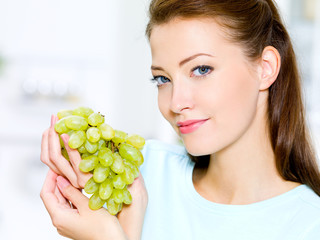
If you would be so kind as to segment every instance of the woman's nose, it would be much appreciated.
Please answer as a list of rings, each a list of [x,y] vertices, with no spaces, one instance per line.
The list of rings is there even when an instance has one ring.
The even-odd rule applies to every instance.
[[[194,107],[194,103],[193,96],[194,93],[191,86],[190,87],[187,83],[180,81],[182,82],[176,82],[173,84],[171,100],[170,107],[171,111],[175,113],[180,113],[186,110],[190,110]]]

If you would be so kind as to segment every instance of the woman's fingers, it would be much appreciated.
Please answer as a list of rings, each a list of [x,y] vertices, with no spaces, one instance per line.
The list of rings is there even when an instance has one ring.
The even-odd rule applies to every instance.
[[[128,190],[129,190],[134,200],[135,198],[137,202],[146,208],[148,201],[148,196],[145,185],[143,177],[141,173],[139,171],[139,176],[136,178],[132,184],[128,186]]]
[[[62,174],[61,173],[54,164],[54,163],[50,161],[49,155],[48,140],[49,129],[48,129],[43,133],[42,137],[41,146],[41,153],[40,157],[41,161],[45,164],[55,172],[58,174]]]
[[[71,205],[70,203],[61,193],[57,185],[55,189],[55,194],[57,198],[60,205],[64,207],[69,209],[73,207]]]
[[[57,120],[57,116],[52,116],[51,125],[48,132],[48,148],[49,158],[52,163],[52,165],[56,166],[56,167],[61,174],[60,175],[66,176],[69,180],[75,187],[79,188],[79,186],[77,176],[69,161],[64,158],[61,153],[61,149],[59,136],[57,132],[55,131],[54,126]]]
[[[68,180],[60,176],[57,176],[51,169],[49,171],[41,192],[41,197],[50,215],[53,225],[56,227],[59,234],[72,239],[110,239],[127,240],[127,239],[116,217],[112,216],[104,209],[93,211],[88,207],[88,198],[83,195],[80,191],[72,186]],[[71,202],[75,205],[77,209],[66,207],[62,195]],[[59,191],[56,188],[58,185]],[[61,192],[62,196],[58,194]]]
[[[125,205],[122,210],[118,215],[118,219],[123,229],[129,238],[130,239],[140,239],[141,237],[143,223],[146,207],[147,207],[148,197],[143,178],[140,172],[138,179],[137,177],[132,184],[128,188],[132,196],[132,203],[129,205]],[[131,219],[135,219],[134,223]]]
[[[80,214],[88,211],[89,209],[88,205],[89,199],[80,192],[79,189],[76,188],[72,186],[68,180],[61,176],[58,176],[57,179],[57,184],[61,193],[62,193],[64,197],[70,201],[79,211]]]
[[[70,137],[66,134],[62,134],[61,137],[64,143],[66,151],[67,151],[70,161],[77,176],[78,182],[78,186],[79,184],[80,188],[84,188],[85,183],[92,177],[92,174],[90,173],[84,173],[80,171],[79,166],[81,159],[81,157],[77,149],[71,149],[68,144],[69,138]]]
[[[60,233],[62,228],[63,229],[70,224],[74,224],[75,217],[79,214],[77,209],[73,209],[68,205],[66,204],[67,200],[63,197],[57,188],[57,175],[50,168],[46,178],[40,195],[43,202],[49,214],[53,224],[57,229],[59,233],[67,237],[68,235],[64,233]]]
[[[44,131],[42,135],[41,146],[41,152],[40,157],[41,161],[47,165],[49,164],[49,160],[48,145],[48,135],[49,129],[48,129]]]
[[[50,155],[48,156],[52,159],[55,159],[59,157],[60,154],[61,156],[61,148],[60,144],[59,135],[55,130],[54,126],[56,122],[57,121],[55,116],[53,114],[51,117],[51,123],[48,134],[49,136],[49,142],[48,140],[49,147],[50,149],[54,149],[57,151],[53,151],[49,152]]]
[[[40,196],[45,206],[51,217],[52,219],[52,214],[54,211],[54,209],[58,203],[58,199],[55,194],[57,174],[50,169],[49,170],[45,180],[44,184],[41,191]]]
[[[50,160],[54,162],[61,157],[61,148],[60,144],[59,135],[55,130],[54,127],[56,120],[54,115],[52,115],[51,120],[51,125],[48,132],[48,142],[49,156]]]

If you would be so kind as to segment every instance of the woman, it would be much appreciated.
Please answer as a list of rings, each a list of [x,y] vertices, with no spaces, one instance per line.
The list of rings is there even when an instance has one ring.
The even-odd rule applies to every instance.
[[[93,212],[87,208],[88,199],[77,190],[90,176],[79,172],[77,168],[80,158],[76,151],[68,149],[72,168],[61,155],[58,137],[52,127],[44,133],[42,144],[42,160],[51,168],[43,188],[41,195],[54,224],[62,235],[78,239],[222,239],[302,239],[306,240],[320,239],[320,174],[309,138],[305,121],[300,82],[294,53],[289,37],[272,0],[152,0],[150,7],[150,19],[146,32],[151,44],[153,81],[157,82],[159,110],[180,136],[188,153],[182,147],[169,145],[156,141],[148,141],[144,149],[145,162],[140,169],[147,185],[145,190],[142,176],[136,179],[131,188],[133,203],[119,214],[118,218],[110,216],[104,209]],[[70,208],[66,199],[70,200],[78,210]],[[58,174],[70,179],[71,184]],[[65,134],[63,141],[69,140]],[[53,117],[52,126],[57,118]]]

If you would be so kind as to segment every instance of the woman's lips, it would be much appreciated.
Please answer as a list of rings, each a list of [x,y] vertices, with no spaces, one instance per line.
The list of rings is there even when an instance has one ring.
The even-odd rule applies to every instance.
[[[198,119],[196,120],[189,120],[182,122],[177,122],[177,126],[178,126],[181,133],[184,134],[190,133],[196,130],[204,123],[209,119]]]

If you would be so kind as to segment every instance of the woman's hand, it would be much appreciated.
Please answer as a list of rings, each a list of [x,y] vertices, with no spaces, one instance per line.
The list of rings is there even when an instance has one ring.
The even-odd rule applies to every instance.
[[[41,147],[41,161],[45,163],[51,169],[49,172],[41,192],[41,197],[51,217],[53,223],[57,228],[59,233],[63,235],[78,239],[85,239],[86,230],[89,229],[90,235],[92,240],[92,231],[89,223],[94,223],[98,221],[97,229],[103,225],[103,230],[108,230],[108,221],[112,221],[112,225],[120,225],[122,232],[125,232],[130,240],[136,240],[140,239],[145,211],[147,206],[148,198],[143,179],[141,175],[128,187],[133,199],[131,205],[124,205],[122,210],[117,217],[110,215],[104,208],[93,212],[88,206],[88,198],[83,195],[77,188],[83,189],[88,179],[93,175],[89,173],[84,173],[79,170],[79,164],[82,158],[76,149],[71,149],[68,145],[69,136],[63,133],[61,136],[69,156],[70,162],[62,156],[59,136],[54,129],[54,125],[57,120],[57,116],[52,116],[50,128],[43,133]],[[71,208],[69,201],[78,208],[77,209]],[[107,231],[111,234],[105,236],[112,237],[111,232]],[[97,236],[104,236],[103,232]],[[82,236],[76,235],[78,231]],[[82,226],[87,224],[88,227]]]
[[[117,217],[110,215],[106,209],[102,208],[98,210],[91,210],[88,206],[89,199],[85,196],[77,189],[70,184],[66,179],[58,175],[50,169],[45,180],[40,196],[52,220],[53,224],[61,235],[74,239],[98,239],[137,240],[141,238],[142,229],[144,216],[148,198],[143,179],[141,175],[136,179],[129,189],[133,197],[133,202],[129,205],[124,207]]]
[[[51,120],[51,124],[50,128],[45,131],[42,136],[41,149],[41,161],[44,163],[57,174],[66,177],[71,183],[74,187],[79,188],[84,188],[85,183],[91,178],[92,174],[88,173],[84,173],[79,170],[79,164],[81,160],[81,157],[79,153],[76,149],[71,149],[68,144],[69,136],[66,134],[62,134],[61,137],[63,141],[69,157],[70,162],[62,156],[60,142],[59,138],[59,134],[55,131],[54,126],[58,119],[56,116],[52,115]]]
[[[88,207],[88,198],[82,194],[79,190],[74,187],[64,178],[58,175],[51,170],[49,171],[41,192],[41,197],[47,210],[49,213],[52,220],[53,224],[61,235],[74,239],[112,239],[123,240],[127,238],[117,218],[109,214],[106,209],[102,208],[94,211]],[[135,225],[135,220],[130,223]],[[72,204],[72,207],[69,202],[69,200]]]
[[[123,205],[123,209],[121,211],[118,215],[118,219],[122,227],[130,240],[140,240],[142,231],[144,217],[148,201],[148,196],[142,176],[140,172],[138,179],[137,177],[132,184],[128,188],[132,196],[132,203],[129,205]]]

